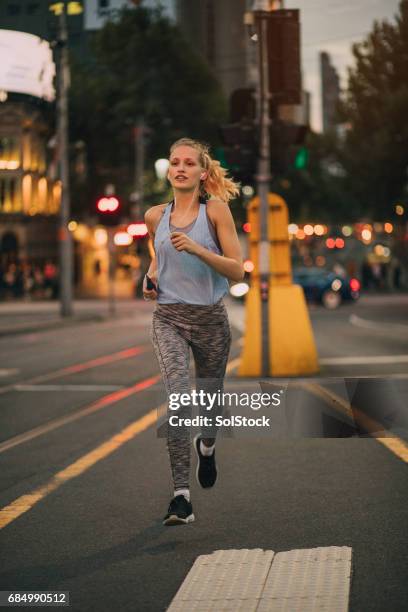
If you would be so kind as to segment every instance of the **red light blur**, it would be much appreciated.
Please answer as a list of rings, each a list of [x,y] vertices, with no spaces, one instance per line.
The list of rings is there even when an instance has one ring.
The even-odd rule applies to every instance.
[[[329,238],[327,239],[326,240],[326,244],[327,248],[331,249],[335,248],[336,244],[334,239],[333,238]]]
[[[253,271],[255,266],[254,267],[254,263],[251,260],[247,259],[249,260],[245,260],[243,265],[245,272],[247,272],[249,273]]]
[[[148,233],[147,225],[146,224],[142,222],[137,222],[139,223],[134,223],[130,224],[127,228],[127,233],[135,237],[143,237],[147,235]]]
[[[250,233],[251,229],[251,224],[248,222],[247,222],[243,224],[242,228],[245,233]]]
[[[336,248],[340,248],[338,249],[344,248],[345,243],[343,239],[341,238],[336,238],[335,243]]]
[[[355,278],[352,278],[350,281],[350,289],[355,292],[359,291],[361,286],[359,280]]]
[[[119,207],[119,199],[113,196],[109,196],[111,197],[104,197],[100,198],[97,202],[97,207],[98,211],[105,213],[111,213],[116,211]]]

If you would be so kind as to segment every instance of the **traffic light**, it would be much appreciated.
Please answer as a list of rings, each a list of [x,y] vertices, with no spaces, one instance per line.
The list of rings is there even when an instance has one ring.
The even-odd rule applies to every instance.
[[[257,152],[256,135],[255,127],[250,123],[243,123],[226,124],[220,127],[220,133],[223,145],[220,157],[226,166],[237,180],[245,182],[252,182],[256,169]]]
[[[255,121],[255,100],[253,88],[243,88],[233,91],[230,97],[229,112],[229,123],[220,126],[219,130],[220,136],[223,146],[216,149],[216,156],[221,165],[229,170],[234,178],[242,182],[251,183],[256,172],[257,148],[257,134],[258,130]]]
[[[270,130],[271,146],[271,169],[273,174],[284,175],[292,168],[300,170],[306,167],[308,160],[308,150],[304,144],[309,128],[307,125],[299,125],[279,120],[275,120],[272,125]]]
[[[105,196],[101,197],[97,200],[96,207],[99,219],[99,222],[103,225],[112,227],[118,225],[120,217],[121,209],[121,205],[119,200],[116,196],[110,195],[112,196]]]
[[[299,170],[306,168],[309,156],[308,148],[302,147],[295,153],[294,167]]]

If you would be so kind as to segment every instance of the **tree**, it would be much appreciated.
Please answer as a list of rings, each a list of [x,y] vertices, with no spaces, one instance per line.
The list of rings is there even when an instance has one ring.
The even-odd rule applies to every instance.
[[[408,111],[408,85],[406,77],[408,73],[408,0],[401,0],[395,23],[383,22],[375,22],[372,31],[363,42],[353,45],[353,54],[356,62],[355,66],[349,69],[347,90],[340,108],[340,118],[349,127],[343,149],[343,163],[347,171],[347,188],[366,213],[381,219],[389,218],[395,202],[401,199],[407,199],[408,137],[408,123],[406,119]]]
[[[86,143],[88,166],[88,199],[96,196],[106,182],[114,182],[126,198],[132,190],[134,161],[133,128],[138,119],[142,116],[148,129],[146,167],[151,167],[155,159],[167,154],[170,143],[179,137],[187,135],[214,144],[217,139],[217,125],[225,118],[226,104],[219,85],[206,64],[187,43],[179,29],[166,18],[159,9],[150,10],[141,7],[122,9],[115,20],[109,22],[93,37],[91,59],[84,63],[73,60],[70,119],[72,141],[82,140]]]

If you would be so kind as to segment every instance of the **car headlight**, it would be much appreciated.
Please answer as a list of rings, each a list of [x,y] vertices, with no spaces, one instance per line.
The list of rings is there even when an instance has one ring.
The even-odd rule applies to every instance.
[[[249,286],[246,282],[243,282],[232,285],[230,288],[230,294],[234,297],[241,297],[245,295],[248,291],[249,290]]]
[[[333,291],[338,291],[341,289],[342,285],[342,281],[339,279],[334,279],[332,282],[331,287]]]

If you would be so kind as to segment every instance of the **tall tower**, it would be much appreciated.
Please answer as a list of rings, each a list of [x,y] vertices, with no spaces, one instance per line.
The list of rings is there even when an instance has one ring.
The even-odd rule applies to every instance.
[[[179,26],[188,40],[207,62],[221,85],[227,97],[235,90],[247,86],[247,70],[248,38],[243,21],[244,14],[247,9],[247,0],[199,0],[176,0],[176,19]]]
[[[326,52],[321,52],[320,55],[321,80],[322,102],[322,118],[323,132],[327,132],[329,130],[334,128],[336,124],[335,118],[336,106],[338,102],[340,94],[340,90],[339,77],[337,71],[331,63],[330,55]]]

